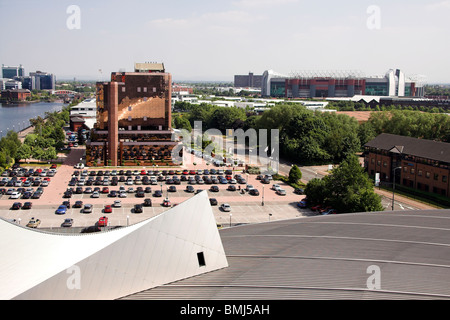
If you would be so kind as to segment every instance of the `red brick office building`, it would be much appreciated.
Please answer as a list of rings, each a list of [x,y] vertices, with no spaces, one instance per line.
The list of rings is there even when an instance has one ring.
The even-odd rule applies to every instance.
[[[395,175],[395,182],[404,186],[428,192],[450,197],[449,179],[450,173],[450,143],[439,142],[430,140],[420,139],[390,134],[382,134],[377,137],[365,145],[365,167],[370,176],[374,176],[379,173],[381,182],[392,182]]]
[[[171,94],[172,82],[171,75],[165,72],[163,64],[155,63],[137,63],[134,72],[112,72],[110,82],[97,82],[96,102],[97,106],[97,119],[94,129],[91,134],[91,140],[86,143],[86,161],[89,166],[102,165],[116,166],[131,165],[172,165],[172,149],[179,143],[172,141],[171,114]]]

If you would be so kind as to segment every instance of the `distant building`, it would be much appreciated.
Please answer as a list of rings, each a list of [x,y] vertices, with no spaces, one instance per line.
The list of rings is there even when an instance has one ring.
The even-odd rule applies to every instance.
[[[234,78],[234,87],[244,87],[257,88],[261,88],[263,76],[261,75],[255,75],[252,73],[247,74],[249,75],[235,75]]]
[[[30,81],[30,85],[34,88],[32,89],[41,90],[55,90],[56,84],[56,79],[55,75],[50,73],[38,71],[34,72],[30,72],[30,77],[32,78]]]
[[[275,73],[273,70],[268,70],[263,73],[262,96],[269,97],[303,98],[352,97],[356,95],[386,96],[407,97],[419,97],[424,95],[424,89],[422,85],[406,77],[402,71],[398,69],[391,69],[383,77],[366,77],[357,72],[301,72],[288,76]]]
[[[29,97],[31,96],[31,92],[29,90],[23,89],[8,89],[6,90],[2,90],[1,93],[1,100],[8,101],[24,101]]]
[[[439,142],[428,140],[390,134],[381,134],[364,145],[365,167],[370,176],[374,176],[378,173],[381,182],[393,182],[393,177],[395,177],[395,182],[404,186],[449,197],[450,155],[450,143]]]
[[[3,63],[2,66],[2,77],[5,78],[13,79],[14,77],[18,77],[25,76],[25,71],[23,66],[22,65],[16,66],[5,66]]]
[[[109,165],[113,166],[128,165],[136,165],[140,163],[147,166],[172,164],[172,149],[179,143],[172,141],[171,114],[171,93],[172,83],[171,74],[165,72],[163,64],[135,64],[135,72],[112,72],[111,77],[111,82],[97,82],[96,106],[96,122],[91,136],[91,140],[87,142],[86,151],[86,161],[89,166],[96,165]]]

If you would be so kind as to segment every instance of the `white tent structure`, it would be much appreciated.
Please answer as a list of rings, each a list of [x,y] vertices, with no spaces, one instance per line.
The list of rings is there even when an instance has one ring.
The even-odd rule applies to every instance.
[[[0,299],[115,299],[144,290],[229,266],[227,261],[206,190],[173,208],[155,217],[130,226],[103,232],[84,234],[58,234],[31,229],[0,219]]]

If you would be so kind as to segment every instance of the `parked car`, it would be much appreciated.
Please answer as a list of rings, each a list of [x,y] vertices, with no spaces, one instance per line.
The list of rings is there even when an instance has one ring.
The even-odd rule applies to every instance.
[[[317,211],[321,209],[323,207],[320,205],[316,205],[312,207],[311,208],[312,211]]]
[[[156,190],[154,194],[155,197],[162,197],[162,192],[160,190]]]
[[[65,214],[67,211],[67,207],[64,205],[60,205],[56,210],[56,212],[54,213],[59,214]]]
[[[113,204],[114,207],[121,207],[121,201],[119,200],[115,200]]]
[[[106,227],[108,223],[108,217],[104,216],[100,218],[99,217],[98,223],[98,227]]]
[[[30,202],[25,202],[22,208],[23,209],[31,209],[32,207],[32,203]]]
[[[276,190],[276,192],[278,195],[282,195],[282,196],[286,195],[286,191],[284,189],[278,188],[280,189]]]
[[[218,205],[218,202],[216,198],[210,198],[209,200],[211,205]]]
[[[92,198],[99,198],[100,196],[100,195],[98,191],[94,191],[91,195]]]
[[[93,209],[93,205],[91,204],[85,204],[82,210],[83,210],[83,213],[91,213]]]
[[[152,205],[152,200],[149,198],[145,198],[147,199],[144,199],[143,205],[146,206],[151,207]]]
[[[21,193],[16,191],[14,192],[10,195],[10,199],[19,199],[21,197]]]
[[[170,207],[171,205],[171,204],[170,200],[166,198],[163,202],[162,205],[165,207]]]
[[[307,208],[307,202],[305,200],[301,200],[301,201],[297,203],[297,206],[300,208]]]
[[[32,228],[36,228],[40,225],[41,221],[40,220],[33,217],[29,220],[29,221],[26,226]]]
[[[322,211],[321,214],[324,215],[332,214],[336,214],[338,212],[334,209],[330,208],[330,209]]]
[[[231,207],[228,203],[224,203],[219,207],[225,212],[229,212],[231,211]]]
[[[236,186],[234,185],[229,185],[227,188],[227,190],[232,191],[236,191]]]
[[[273,184],[271,188],[272,190],[276,191],[281,188],[281,186],[277,184]]]
[[[295,194],[303,195],[304,193],[304,189],[299,188],[295,188],[294,191]]]
[[[219,187],[214,185],[210,187],[210,191],[213,192],[219,192]]]
[[[258,196],[259,195],[259,191],[257,189],[253,188],[248,191],[250,195]]]
[[[142,213],[143,211],[143,206],[140,204],[135,204],[134,209],[134,213]]]
[[[112,213],[112,206],[110,205],[105,205],[104,209],[104,213]]]
[[[195,190],[193,186],[189,185],[187,186],[186,187],[186,192],[193,193],[195,192]]]
[[[18,202],[14,202],[11,208],[11,209],[15,210],[19,210],[22,206],[22,203]]]
[[[83,205],[83,201],[79,200],[78,201],[77,200],[73,206],[73,208],[81,208]]]
[[[73,224],[73,219],[71,218],[66,218],[61,225],[63,227],[71,227]]]
[[[64,201],[63,201],[62,205],[66,206],[68,209],[71,207],[70,201],[66,201],[68,200]]]

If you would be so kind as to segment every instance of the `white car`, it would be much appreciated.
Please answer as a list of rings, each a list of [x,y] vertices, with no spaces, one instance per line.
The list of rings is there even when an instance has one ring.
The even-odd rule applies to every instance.
[[[91,198],[99,198],[100,196],[100,195],[98,191],[94,191],[91,196]]]
[[[19,199],[21,195],[21,193],[19,192],[13,192],[12,194],[11,192],[10,199]]]
[[[231,207],[228,203],[224,203],[219,207],[225,212],[229,212],[231,211]]]
[[[77,163],[74,167],[77,169],[84,169],[84,167],[85,167],[83,163]]]
[[[115,200],[113,204],[114,207],[121,207],[121,201],[119,200]]]
[[[280,185],[276,184],[273,184],[271,189],[276,191],[281,188]]]
[[[278,195],[282,195],[282,196],[286,195],[286,191],[283,189],[280,188],[276,190],[276,192]]]
[[[119,194],[119,197],[122,198],[126,198],[127,197],[127,193],[125,191],[121,191]]]

